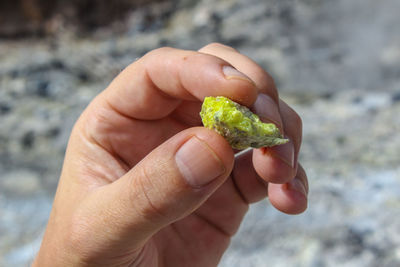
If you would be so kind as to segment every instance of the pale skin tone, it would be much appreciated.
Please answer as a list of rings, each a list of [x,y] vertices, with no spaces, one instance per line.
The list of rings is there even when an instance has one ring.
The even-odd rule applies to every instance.
[[[167,48],[154,50],[130,65],[99,95],[93,100],[77,121],[71,134],[59,184],[43,242],[32,266],[216,266],[238,228],[250,204],[261,200],[268,196],[270,203],[280,211],[290,214],[297,214],[306,210],[308,186],[305,172],[297,161],[301,140],[302,125],[299,116],[286,104],[279,97],[271,77],[253,61],[232,48],[218,44],[211,44],[196,52]],[[262,120],[275,123],[291,141],[286,145],[249,151],[236,156],[226,140],[213,131],[202,127],[199,113],[203,97],[222,95],[249,107],[259,114]]]

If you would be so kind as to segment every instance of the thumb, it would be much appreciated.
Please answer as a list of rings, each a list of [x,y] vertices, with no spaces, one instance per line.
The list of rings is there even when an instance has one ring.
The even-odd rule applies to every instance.
[[[155,149],[125,175],[115,182],[99,189],[90,196],[87,210],[90,210],[90,232],[95,231],[96,235],[88,234],[85,238],[103,239],[95,242],[102,245],[109,244],[111,250],[116,251],[120,248],[132,250],[138,249],[156,232],[167,225],[189,214],[202,204],[224,181],[232,170],[234,158],[233,151],[227,142],[219,135],[212,131],[201,127],[184,130]],[[101,232],[101,238],[97,234]]]

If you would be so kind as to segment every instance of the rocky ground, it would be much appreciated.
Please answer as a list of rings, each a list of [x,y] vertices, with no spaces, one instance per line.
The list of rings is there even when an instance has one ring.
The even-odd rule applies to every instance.
[[[253,206],[219,266],[311,266],[315,267],[336,266],[400,266],[400,133],[400,18],[398,14],[400,2],[395,0],[376,1],[372,0],[334,1],[310,0],[291,1],[287,0],[243,0],[199,1],[182,0],[158,3],[132,11],[125,22],[117,22],[106,28],[101,28],[90,34],[77,33],[62,23],[55,24],[55,33],[44,38],[0,39],[0,266],[25,266],[29,264],[38,247],[51,206],[69,133],[74,122],[89,101],[108,84],[115,75],[132,61],[151,49],[165,45],[195,50],[210,42],[216,41],[231,45],[258,62],[275,77],[283,99],[292,105],[303,118],[304,134],[301,161],[308,172],[311,187],[309,209],[304,215],[290,216],[279,213],[264,201]]]

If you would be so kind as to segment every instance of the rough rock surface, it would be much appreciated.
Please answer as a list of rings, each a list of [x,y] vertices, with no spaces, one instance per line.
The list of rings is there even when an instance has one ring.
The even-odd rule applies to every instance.
[[[261,121],[259,117],[246,107],[239,104],[223,96],[212,97],[212,95],[204,98],[200,114],[204,127],[212,129],[221,135],[228,141],[232,148],[242,150],[252,147],[253,148],[270,147],[287,143],[289,140],[284,138],[278,127],[273,123],[265,123]]]
[[[400,266],[400,115],[400,18],[398,14],[400,2],[396,0],[343,0],[333,1],[311,0],[243,0],[199,1],[181,0],[159,3],[132,11],[122,28],[115,26],[99,29],[91,35],[79,36],[61,24],[56,26],[55,34],[43,39],[0,40],[0,266],[26,266],[36,252],[51,206],[69,133],[76,118],[92,98],[105,87],[120,70],[152,48],[168,45],[181,48],[196,49],[210,42],[216,41],[231,45],[258,62],[274,76],[282,98],[293,106],[303,118],[304,132],[301,161],[308,172],[311,187],[308,211],[301,216],[288,216],[275,211],[266,201],[253,206],[219,266],[346,266],[385,267]]]

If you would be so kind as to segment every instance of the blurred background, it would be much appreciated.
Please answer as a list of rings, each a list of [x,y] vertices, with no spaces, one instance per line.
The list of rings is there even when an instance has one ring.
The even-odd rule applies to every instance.
[[[381,266],[385,267],[400,266],[400,0],[338,0],[334,1],[312,0],[188,0],[154,1],[122,0],[115,1],[97,0],[52,1],[48,0],[0,0],[0,266],[28,266],[37,251],[50,210],[60,171],[67,141],[72,125],[86,105],[128,64],[151,49],[166,46],[188,49],[197,49],[211,42],[220,42],[232,46],[252,58],[273,75],[284,100],[292,105],[303,118],[304,134],[301,161],[309,174],[310,190],[309,210],[300,216],[287,216],[276,211],[265,201],[252,207],[220,265],[224,267],[233,266],[313,266]]]

